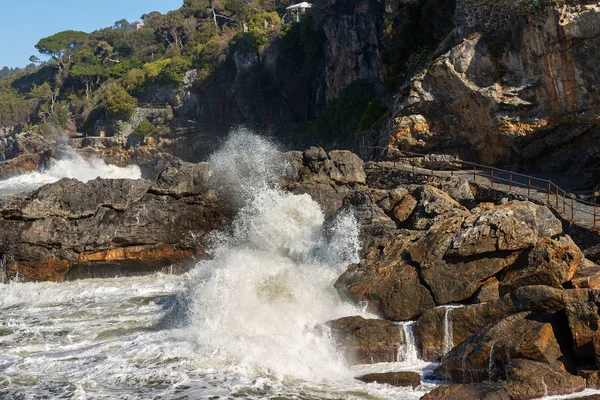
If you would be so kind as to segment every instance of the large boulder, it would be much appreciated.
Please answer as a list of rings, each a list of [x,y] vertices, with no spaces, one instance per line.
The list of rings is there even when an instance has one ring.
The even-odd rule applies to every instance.
[[[353,317],[347,317],[332,321],[326,324],[331,330],[333,338],[336,344],[342,351],[345,355],[347,360],[353,364],[367,364],[383,362],[393,362],[397,361],[399,349],[402,343],[406,340],[401,333],[400,327],[388,321],[383,320],[367,319],[357,316]]]
[[[579,303],[567,304],[565,311],[567,316],[569,328],[573,338],[573,349],[577,357],[584,363],[600,366],[600,318],[598,306],[596,302],[583,302]]]
[[[564,395],[579,392],[585,389],[585,380],[581,377],[572,375],[567,372],[556,369],[544,363],[521,359],[514,359],[507,366],[501,380],[467,384],[459,384],[438,387],[420,399],[427,400],[524,400],[540,398],[555,395]]]
[[[548,237],[540,239],[529,253],[527,267],[508,271],[502,280],[500,287],[500,293],[507,293],[520,286],[537,285],[543,285],[561,288],[563,284],[571,280],[575,274],[583,259],[583,255],[581,251],[569,236],[562,236],[557,239],[553,239]]]
[[[431,289],[434,298],[439,305],[463,301],[476,293],[486,279],[517,263],[523,251],[531,247],[541,238],[555,235],[563,231],[559,220],[545,207],[528,202],[515,201],[504,205],[495,206],[489,204],[474,208],[466,218],[454,217],[446,217],[433,225],[426,234],[407,249],[411,260],[417,264],[426,285]]]
[[[434,301],[428,289],[422,284],[416,268],[405,261],[403,254],[411,239],[410,235],[406,236],[400,234],[395,237],[387,237],[377,241],[377,246],[369,246],[364,257],[359,264],[351,265],[343,275],[336,281],[335,286],[342,298],[348,298],[355,302],[361,302],[366,301],[370,310],[393,320],[409,320],[418,316],[423,312],[435,306]]]
[[[438,370],[455,383],[472,383],[487,380],[497,380],[512,359],[521,358],[545,363],[556,369],[564,370],[563,364],[560,360],[563,356],[558,342],[554,334],[553,319],[547,315],[524,312],[506,317],[498,322],[483,329],[463,341],[442,358]]]
[[[297,194],[308,194],[322,206],[327,216],[335,213],[342,205],[343,199],[351,192],[353,187],[359,187],[366,184],[366,175],[364,169],[364,162],[356,155],[348,151],[335,150],[327,153],[321,148],[313,147],[302,152],[294,151],[283,154],[283,158],[289,165],[289,174],[282,181],[283,187]]]
[[[598,295],[597,291],[577,289],[565,290],[544,286],[530,286],[519,288],[495,301],[455,308],[438,307],[427,311],[418,319],[414,327],[415,340],[423,360],[434,361],[439,359],[453,347],[484,328],[510,315],[526,311],[544,314],[554,314],[560,312],[564,312],[568,304],[593,301]]]
[[[192,167],[186,167],[180,172],[170,169],[164,171],[155,186],[149,181],[120,179],[95,179],[85,184],[73,179],[65,179],[43,187],[29,194],[5,198],[0,201],[0,252],[7,256],[9,278],[18,274],[23,279],[33,281],[55,281],[74,278],[148,273],[170,266],[189,266],[205,253],[209,232],[225,227],[233,217],[234,208],[202,183],[207,171],[204,164]]]
[[[558,274],[554,281],[566,282],[570,280],[581,259],[581,253],[568,237],[555,240],[549,238],[562,232],[561,222],[545,207],[526,201],[515,201],[501,205],[483,204],[469,211],[445,193],[431,186],[417,186],[412,193],[398,190],[387,191],[370,189],[358,190],[344,200],[344,204],[354,209],[363,228],[364,247],[360,263],[351,266],[334,284],[341,296],[356,302],[367,302],[370,310],[392,320],[409,320],[436,306],[468,301],[474,298],[484,284],[496,278],[502,272],[506,270],[519,271],[523,274],[541,276],[540,270],[546,270],[548,275]],[[493,289],[486,301],[495,299]],[[414,229],[393,229],[404,226]],[[564,272],[552,272],[563,267]]]
[[[372,383],[374,382],[382,384],[387,384],[400,387],[409,387],[416,389],[421,383],[420,375],[417,372],[403,371],[398,372],[372,373],[357,377],[356,379],[366,383]]]

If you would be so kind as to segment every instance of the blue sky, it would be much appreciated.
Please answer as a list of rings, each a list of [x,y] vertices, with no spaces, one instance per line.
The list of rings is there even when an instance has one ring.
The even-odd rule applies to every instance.
[[[77,30],[90,32],[96,29],[113,25],[115,21],[125,18],[131,22],[138,20],[141,15],[153,11],[159,11],[163,13],[179,8],[184,0],[38,0],[0,0],[0,69],[4,66],[15,67],[22,67],[28,64],[29,57],[34,54],[39,55],[34,47],[41,38],[46,37],[63,30]]]

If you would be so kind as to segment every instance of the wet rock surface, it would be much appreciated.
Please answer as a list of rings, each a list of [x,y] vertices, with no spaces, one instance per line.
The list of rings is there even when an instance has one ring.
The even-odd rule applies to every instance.
[[[331,329],[333,338],[346,357],[351,363],[362,364],[369,364],[381,362],[396,362],[399,348],[402,342],[402,338],[399,326],[384,320],[366,319],[358,317],[348,317],[328,322],[327,326]]]
[[[393,386],[406,387],[411,387],[415,390],[421,383],[420,375],[418,373],[406,371],[402,371],[400,372],[376,373],[365,375],[355,378],[366,383],[370,383],[374,382],[382,384],[388,384]]]
[[[205,188],[199,182],[205,180],[205,167],[200,165],[165,168],[155,183],[141,180],[125,180],[95,179],[86,184],[73,179],[65,179],[43,187],[29,194],[4,198],[0,203],[0,232],[1,252],[7,256],[9,278],[19,273],[21,279],[36,281],[50,280],[54,281],[78,277],[122,275],[145,273],[181,263],[189,264],[203,255],[206,248],[205,236],[214,230],[225,227],[233,215],[231,208],[213,191]]]

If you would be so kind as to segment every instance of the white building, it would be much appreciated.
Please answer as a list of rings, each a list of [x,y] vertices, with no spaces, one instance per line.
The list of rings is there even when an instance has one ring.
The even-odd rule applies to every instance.
[[[285,17],[284,18],[289,14],[290,17],[294,18],[296,22],[300,21],[302,16],[308,11],[308,9],[312,8],[312,4],[307,2],[303,2],[301,3],[295,4],[288,7],[286,7],[287,12]]]

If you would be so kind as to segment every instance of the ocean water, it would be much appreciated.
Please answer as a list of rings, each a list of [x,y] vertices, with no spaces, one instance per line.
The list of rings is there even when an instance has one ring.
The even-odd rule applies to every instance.
[[[407,340],[395,363],[349,366],[335,348],[324,322],[344,316],[359,315],[370,317],[363,310],[342,302],[333,288],[333,283],[349,263],[357,262],[360,249],[359,227],[352,213],[342,213],[327,221],[319,207],[308,195],[295,195],[278,190],[276,182],[286,169],[271,144],[245,131],[238,131],[211,160],[215,166],[211,183],[241,207],[231,229],[213,234],[212,257],[184,275],[157,274],[140,277],[83,280],[58,283],[26,283],[16,281],[0,287],[0,399],[329,399],[417,399],[436,386],[434,382],[425,382],[416,390],[359,382],[353,378],[366,373],[405,370],[422,372],[430,366],[418,359],[410,323],[399,324],[398,329]]]
[[[37,171],[4,180],[0,180],[0,198],[9,195],[32,191],[46,184],[53,183],[63,178],[73,178],[85,182],[94,179],[98,177],[110,179],[126,178],[127,179],[141,179],[141,171],[139,167],[135,165],[124,167],[119,167],[114,165],[108,164],[102,159],[94,158],[85,159],[73,152],[67,157],[58,161],[46,171],[41,172]]]

